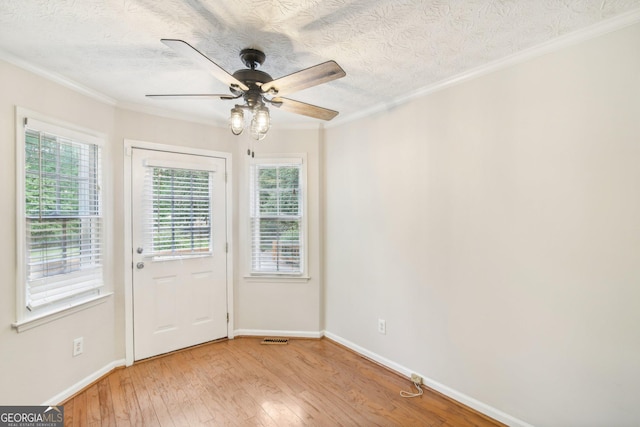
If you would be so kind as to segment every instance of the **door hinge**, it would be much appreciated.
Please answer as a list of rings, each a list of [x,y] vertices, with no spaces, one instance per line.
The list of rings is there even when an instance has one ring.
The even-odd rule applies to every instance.
[[[229,323],[229,313],[227,313],[227,323]]]

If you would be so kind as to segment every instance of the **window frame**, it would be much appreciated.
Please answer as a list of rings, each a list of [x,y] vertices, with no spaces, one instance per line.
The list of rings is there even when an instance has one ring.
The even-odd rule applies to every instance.
[[[103,303],[112,293],[107,285],[110,248],[109,243],[111,228],[108,212],[110,199],[105,184],[105,167],[108,163],[105,134],[84,128],[20,107],[16,107],[16,274],[16,321],[11,326],[21,332],[70,314]],[[28,308],[27,258],[26,253],[27,248],[26,187],[26,135],[27,121],[37,124],[37,130],[75,141],[96,145],[101,151],[98,180],[100,204],[101,236],[101,285],[95,289],[95,293],[76,295],[32,309]],[[64,273],[68,278],[77,273]]]
[[[305,153],[291,153],[287,154],[278,154],[256,155],[250,159],[247,172],[248,185],[247,210],[247,260],[248,272],[245,276],[246,279],[264,281],[305,281],[309,280],[308,271],[308,250],[309,246],[308,237],[308,195],[307,166],[307,157]],[[300,202],[302,213],[300,219],[300,260],[301,268],[298,272],[253,271],[253,224],[252,200],[256,190],[255,183],[252,179],[253,167],[261,165],[289,165],[293,163],[300,163],[300,180],[299,187],[301,194]]]
[[[145,166],[148,168],[145,174],[145,194],[148,190],[152,196],[147,202],[150,206],[150,210],[146,212],[151,222],[147,224],[148,230],[145,237],[146,247],[151,248],[148,252],[147,257],[152,260],[157,261],[199,258],[213,255],[213,225],[211,215],[212,209],[213,179],[213,174],[217,170],[205,168],[198,165],[159,165],[149,161]],[[161,169],[167,171],[198,172],[207,174],[207,184],[206,188],[207,194],[206,200],[207,206],[208,222],[206,226],[208,233],[206,251],[197,251],[192,247],[190,251],[176,251],[160,250],[156,251],[156,228],[159,220],[154,203],[156,200],[156,187],[159,183],[155,174],[156,171]],[[178,232],[192,227],[184,227],[184,224],[174,223],[173,216],[176,212],[172,210],[163,212],[170,212],[172,217],[171,223],[169,222],[172,226],[179,225]],[[190,194],[192,203],[196,199],[203,196]],[[186,200],[179,197],[178,200]],[[177,187],[181,187],[179,183]]]

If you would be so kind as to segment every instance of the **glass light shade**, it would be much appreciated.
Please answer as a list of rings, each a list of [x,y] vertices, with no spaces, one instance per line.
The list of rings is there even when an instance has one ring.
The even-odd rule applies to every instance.
[[[264,106],[260,106],[255,108],[253,112],[253,118],[251,124],[251,130],[252,136],[257,139],[263,139],[270,127],[270,117],[268,108]],[[262,135],[262,138],[256,138],[255,134],[256,135]]]
[[[244,114],[242,108],[234,107],[231,111],[231,115],[229,121],[230,129],[234,135],[239,135],[243,132],[244,128]]]
[[[255,129],[251,129],[251,136],[255,139],[259,141],[262,140],[266,137],[266,132],[264,133],[259,133],[255,131],[253,130]]]

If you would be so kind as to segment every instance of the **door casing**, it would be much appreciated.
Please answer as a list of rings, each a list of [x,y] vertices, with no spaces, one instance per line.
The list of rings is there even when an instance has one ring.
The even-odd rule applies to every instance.
[[[133,306],[133,258],[131,213],[132,213],[131,195],[132,173],[131,157],[132,149],[136,148],[168,152],[224,158],[226,162],[226,230],[228,249],[226,261],[227,277],[227,304],[229,316],[227,327],[227,335],[229,339],[234,338],[233,271],[233,255],[232,224],[233,220],[232,199],[232,153],[214,151],[135,140],[125,139],[123,148],[124,174],[123,192],[124,198],[124,274],[125,339],[125,362],[126,366],[132,365],[134,361]]]

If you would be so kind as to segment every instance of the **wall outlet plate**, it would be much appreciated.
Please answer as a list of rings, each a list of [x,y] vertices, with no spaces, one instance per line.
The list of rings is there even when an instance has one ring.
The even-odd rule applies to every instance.
[[[423,383],[422,381],[422,377],[414,373],[412,373],[411,376],[411,381],[415,384],[421,385]]]
[[[73,355],[74,357],[79,355],[83,353],[84,347],[83,341],[83,337],[80,337],[73,340]]]

